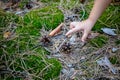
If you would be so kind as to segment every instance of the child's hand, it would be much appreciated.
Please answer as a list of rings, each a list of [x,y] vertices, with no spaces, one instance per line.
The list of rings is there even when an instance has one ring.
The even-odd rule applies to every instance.
[[[70,29],[72,30],[70,30],[66,33],[66,37],[67,36],[73,33],[78,31],[82,31],[83,33],[83,35],[81,39],[84,43],[89,34],[91,30],[94,25],[94,22],[92,20],[88,19],[87,20],[80,22],[72,22],[70,25]]]
[[[85,41],[88,36],[88,35],[90,32],[92,28],[96,22],[98,18],[99,18],[102,13],[107,7],[111,2],[113,0],[95,0],[94,5],[87,20],[80,22],[72,22],[70,25],[70,29],[72,30],[70,30],[66,33],[66,37],[67,36],[77,31],[83,31],[83,35],[81,39],[83,41]]]

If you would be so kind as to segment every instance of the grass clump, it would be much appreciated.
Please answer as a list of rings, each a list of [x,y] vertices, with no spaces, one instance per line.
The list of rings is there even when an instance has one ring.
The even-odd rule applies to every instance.
[[[90,44],[94,47],[100,48],[105,44],[107,43],[108,38],[106,36],[102,35],[101,35],[97,37],[91,40],[90,39]]]
[[[8,31],[13,30],[10,28],[14,28],[10,26],[10,23],[19,23],[20,17],[11,13],[7,13],[1,9],[0,10],[0,43],[1,47],[2,45],[6,46],[7,45],[11,46],[15,45],[14,43],[13,45],[9,44],[15,42],[13,41],[6,41],[3,37],[5,32]],[[0,47],[0,51],[2,55],[2,50]],[[7,44],[5,45],[3,44]],[[10,49],[10,51],[11,51],[11,50]]]
[[[1,8],[0,10],[0,27],[4,27],[9,26],[7,25],[11,22],[18,22],[19,20],[19,16],[17,16],[11,13],[8,13],[4,12]]]
[[[43,27],[43,26],[47,29],[53,29],[57,26],[62,22],[63,22],[64,17],[62,12],[57,8],[53,6],[48,6],[43,8],[35,10],[34,10],[28,13],[24,16],[24,21],[26,24],[30,24],[34,27],[37,27],[39,29]]]

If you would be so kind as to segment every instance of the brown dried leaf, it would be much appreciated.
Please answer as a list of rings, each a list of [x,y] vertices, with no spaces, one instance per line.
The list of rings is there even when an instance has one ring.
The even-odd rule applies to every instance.
[[[4,38],[9,38],[11,34],[11,32],[5,32],[3,35]]]
[[[61,31],[61,27],[62,28],[64,24],[62,22],[61,24],[57,26],[54,30],[50,32],[49,36],[53,36]]]

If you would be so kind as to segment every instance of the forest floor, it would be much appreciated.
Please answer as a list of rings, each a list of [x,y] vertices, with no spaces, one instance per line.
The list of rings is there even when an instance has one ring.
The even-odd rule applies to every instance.
[[[120,7],[116,5],[111,4],[106,10],[95,25],[88,39],[85,43],[80,40],[81,38],[82,33],[80,32],[75,33],[69,37],[65,37],[65,33],[69,30],[69,26],[71,22],[76,21],[81,21],[86,19],[87,18],[91,8],[92,8],[93,2],[93,1],[89,2],[85,2],[85,4],[81,4],[78,0],[66,0],[68,1],[61,0],[57,2],[53,0],[53,2],[50,1],[44,2],[44,0],[38,1],[35,0],[22,4],[18,7],[19,2],[11,5],[11,3],[9,2],[4,2],[0,1],[0,6],[3,10],[4,8],[5,13],[12,13],[20,17],[20,20],[22,17],[23,19],[26,14],[33,15],[32,17],[34,17],[34,12],[30,14],[29,13],[37,9],[41,9],[47,6],[54,6],[58,8],[62,13],[64,17],[63,21],[61,21],[61,23],[58,23],[56,27],[60,24],[63,26],[62,27],[58,33],[56,33],[53,37],[49,36],[50,33],[53,29],[46,30],[45,26],[41,28],[34,28],[30,26],[34,26],[30,23],[26,24],[23,24],[24,20],[23,21],[15,22],[17,21],[13,22],[12,21],[11,19],[6,27],[5,26],[3,21],[3,24],[1,19],[0,38],[1,38],[0,45],[1,50],[0,57],[0,62],[1,60],[0,67],[0,79],[6,80],[15,79],[32,80],[36,79],[41,80],[92,80],[120,80],[120,25],[120,13]],[[43,66],[41,62],[42,61],[45,66],[38,70],[39,66]],[[32,32],[33,29],[37,29],[37,32]],[[18,28],[21,26],[25,26],[25,28]],[[49,59],[53,59],[53,58],[56,60],[49,61]],[[36,17],[32,19],[34,19],[38,20],[38,18]],[[51,67],[51,65],[55,66],[55,67]],[[42,12],[45,14],[48,14],[46,13]],[[61,65],[61,69],[60,67],[59,65]],[[48,70],[46,69],[50,69],[50,71]],[[52,71],[51,69],[53,69],[53,73]],[[56,66],[57,69],[55,69]],[[2,14],[1,12],[0,15]],[[13,48],[15,47],[16,49]],[[38,60],[41,59],[43,60]],[[38,63],[39,65],[36,64]],[[59,71],[60,68],[60,73]]]

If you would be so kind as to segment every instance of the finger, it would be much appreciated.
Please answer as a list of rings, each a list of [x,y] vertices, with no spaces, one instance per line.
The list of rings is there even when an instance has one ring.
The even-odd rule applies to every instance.
[[[87,38],[89,33],[86,31],[84,31],[84,33],[81,39],[84,43],[85,42]]]
[[[77,22],[71,22],[70,25],[70,29],[76,28],[74,27],[79,23]]]
[[[76,28],[74,28],[70,30],[66,33],[66,37],[67,36],[79,30]]]

